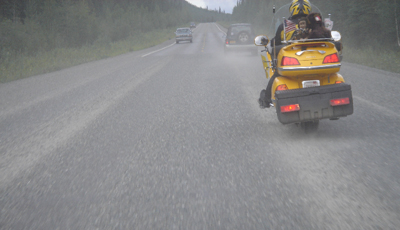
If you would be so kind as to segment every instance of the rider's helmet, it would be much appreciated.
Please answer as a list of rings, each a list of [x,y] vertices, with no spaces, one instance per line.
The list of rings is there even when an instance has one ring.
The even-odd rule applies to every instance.
[[[312,8],[310,2],[307,0],[293,0],[290,6],[289,10],[291,14],[291,17],[298,16],[305,16],[309,14],[311,12]]]

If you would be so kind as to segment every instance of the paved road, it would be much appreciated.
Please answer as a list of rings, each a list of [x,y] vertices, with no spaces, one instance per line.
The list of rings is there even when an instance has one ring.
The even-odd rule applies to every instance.
[[[353,88],[355,112],[352,116],[335,121],[322,121],[317,134],[305,135],[297,125],[280,125],[273,110],[260,110],[256,101],[259,93],[266,83],[260,58],[250,54],[223,55],[223,32],[214,24],[200,24],[195,31],[193,43],[174,44],[172,40],[153,48],[0,85],[0,229],[240,229],[397,229],[400,225],[400,96],[400,75],[343,62],[342,73]]]

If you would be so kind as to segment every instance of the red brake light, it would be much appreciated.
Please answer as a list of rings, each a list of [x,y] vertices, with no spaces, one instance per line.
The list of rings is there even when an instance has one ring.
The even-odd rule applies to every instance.
[[[226,40],[226,44],[229,44],[229,40],[227,38]]]
[[[281,65],[283,66],[294,65],[300,65],[299,61],[295,58],[289,57],[284,56],[282,59]]]
[[[342,98],[338,99],[334,99],[330,100],[330,105],[333,106],[337,106],[350,104],[349,98]]]
[[[300,108],[299,104],[295,104],[291,105],[281,106],[281,113],[293,112],[301,110],[300,109]]]
[[[323,64],[331,63],[335,63],[340,62],[337,53],[329,55],[324,58]]]
[[[277,86],[276,91],[288,90],[288,88],[286,84],[282,84],[282,85]]]

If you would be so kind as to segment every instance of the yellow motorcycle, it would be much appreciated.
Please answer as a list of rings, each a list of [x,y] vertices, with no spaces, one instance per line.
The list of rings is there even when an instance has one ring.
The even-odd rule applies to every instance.
[[[353,113],[353,102],[351,86],[345,83],[345,80],[339,72],[341,65],[340,41],[341,37],[339,32],[332,31],[332,38],[326,39],[314,39],[290,40],[279,46],[269,45],[270,41],[267,36],[263,35],[255,37],[255,46],[264,46],[265,56],[261,55],[266,77],[270,78],[273,74],[277,74],[272,86],[271,94],[273,103],[279,120],[282,124],[296,123],[301,125],[307,133],[318,130],[319,121],[323,119],[337,120],[341,117],[345,117]]]

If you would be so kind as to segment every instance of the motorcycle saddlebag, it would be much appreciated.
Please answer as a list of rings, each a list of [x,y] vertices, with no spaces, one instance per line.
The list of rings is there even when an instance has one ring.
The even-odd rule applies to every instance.
[[[284,124],[295,123],[324,119],[344,117],[353,113],[353,102],[351,88],[350,84],[340,83],[342,84],[337,84],[315,87],[297,89],[291,90],[277,91],[275,95],[276,99],[276,111],[280,122]],[[281,110],[281,106],[292,105],[297,103],[301,109],[298,111],[282,113]],[[349,98],[349,104],[336,106],[332,106],[330,101],[333,99],[341,99],[343,98]]]

